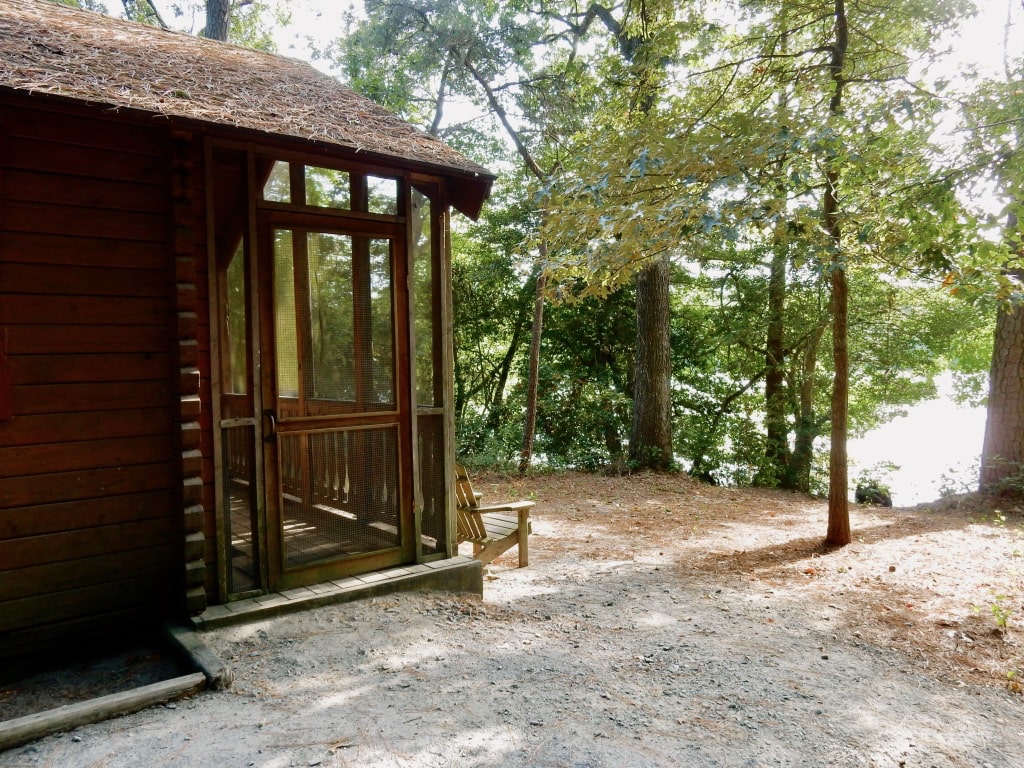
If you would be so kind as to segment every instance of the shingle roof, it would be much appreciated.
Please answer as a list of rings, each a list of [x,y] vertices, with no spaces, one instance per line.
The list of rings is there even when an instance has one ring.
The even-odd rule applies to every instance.
[[[116,19],[40,0],[0,0],[0,88],[55,95],[87,102],[236,127],[324,143],[378,156],[437,168],[483,185],[483,196],[494,176],[481,166],[304,62],[189,35]]]

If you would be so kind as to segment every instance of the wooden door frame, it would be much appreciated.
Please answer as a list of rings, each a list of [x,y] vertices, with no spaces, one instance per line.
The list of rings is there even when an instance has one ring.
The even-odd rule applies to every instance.
[[[345,215],[302,212],[271,208],[257,211],[256,260],[259,272],[257,286],[261,309],[261,323],[258,332],[261,352],[260,383],[264,415],[278,404],[274,310],[274,232],[280,230],[322,233],[353,237],[353,258],[357,253],[356,243],[360,238],[384,240],[388,243],[391,276],[394,410],[333,415],[327,419],[337,428],[349,421],[354,429],[393,426],[396,431],[399,547],[291,568],[285,566],[281,477],[281,453],[271,439],[269,417],[263,419],[264,438],[260,447],[264,477],[264,507],[269,589],[282,589],[413,562],[417,555],[415,532],[416,519],[413,495],[414,419],[411,407],[411,369],[408,314],[409,298],[405,225],[353,219]],[[308,340],[300,336],[298,343],[301,359]],[[353,281],[362,272],[354,264]]]
[[[417,455],[417,407],[410,274],[410,197],[413,184],[429,188],[431,201],[437,265],[441,282],[441,316],[436,318],[442,337],[442,388],[451,387],[450,289],[443,286],[450,278],[446,230],[448,219],[444,181],[440,177],[361,161],[312,156],[307,152],[211,136],[205,144],[208,275],[210,288],[211,411],[212,454],[215,507],[213,512],[217,539],[217,582],[221,603],[267,592],[276,581],[269,573],[269,561],[266,498],[277,489],[268,487],[260,457],[266,430],[264,382],[266,366],[260,363],[274,346],[266,347],[263,329],[267,323],[259,289],[259,221],[264,218],[316,231],[338,232],[355,236],[387,238],[391,244],[393,327],[395,343],[395,397],[398,408],[398,484],[403,531],[401,560],[404,564],[452,556],[455,536],[450,531],[442,553],[424,556],[419,536],[420,510],[416,505],[419,479]],[[246,260],[250,290],[248,295],[250,372],[253,380],[253,439],[258,467],[254,478],[258,486],[258,527],[253,532],[261,549],[255,590],[230,592],[229,573],[232,565],[222,490],[224,479],[220,357],[223,351],[220,331],[223,309],[217,295],[220,278],[216,261],[218,229],[224,225],[217,217],[214,157],[217,152],[244,154],[246,174],[244,198],[236,206],[246,240]],[[363,211],[324,209],[305,205],[305,200],[292,204],[262,200],[261,180],[275,161],[336,169],[358,179],[365,189],[366,176],[392,177],[397,183],[397,215],[374,214]],[[451,416],[448,412],[444,429],[446,449],[445,474],[450,474],[454,449]],[[371,563],[363,563],[353,572],[366,572],[376,567]],[[445,514],[450,528],[455,527],[450,509]],[[450,391],[445,399],[450,412]]]
[[[215,538],[217,546],[217,583],[220,602],[249,597],[263,593],[268,582],[264,500],[265,492],[259,449],[263,439],[262,412],[262,389],[257,383],[261,350],[259,344],[260,304],[256,289],[257,269],[255,254],[256,224],[256,155],[251,144],[211,140],[204,143],[204,154],[206,197],[206,218],[207,276],[209,292],[210,374],[211,437],[215,507],[214,512]],[[222,300],[222,280],[219,259],[222,222],[218,220],[216,152],[232,153],[244,157],[243,203],[240,211],[232,209],[230,215],[238,218],[244,251],[246,290],[247,381],[251,390],[252,412],[247,418],[224,421],[221,405],[224,389],[222,368],[225,345],[221,338],[221,330],[226,324],[226,302]],[[224,469],[223,428],[251,426],[254,463],[250,477],[255,483],[253,498],[257,500],[256,525],[252,532],[257,571],[254,575],[255,587],[249,590],[231,590],[229,574],[233,566],[229,523],[230,509],[225,509],[223,498]]]

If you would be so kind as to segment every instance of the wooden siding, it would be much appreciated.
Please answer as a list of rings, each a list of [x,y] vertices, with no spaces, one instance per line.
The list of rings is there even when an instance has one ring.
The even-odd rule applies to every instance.
[[[183,577],[185,606],[189,613],[198,614],[218,597],[211,587],[216,577],[215,531],[205,524],[213,519],[214,501],[212,485],[206,484],[204,477],[212,472],[212,455],[210,367],[208,338],[208,309],[206,249],[204,148],[196,135],[186,132],[174,134],[172,166],[175,277],[176,285],[176,355],[178,368],[177,415],[180,426],[180,464],[183,470],[180,482],[185,540]]]
[[[171,239],[169,140],[167,130],[58,107],[35,108],[33,100],[10,97],[0,105],[0,278],[0,338],[6,337],[6,360],[12,418],[0,421],[0,657],[64,640],[121,622],[153,617],[155,612],[178,612],[183,604],[183,528],[181,502],[178,313]]]

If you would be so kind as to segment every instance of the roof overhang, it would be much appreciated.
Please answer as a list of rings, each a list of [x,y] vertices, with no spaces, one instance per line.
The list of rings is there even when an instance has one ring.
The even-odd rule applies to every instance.
[[[496,176],[438,139],[408,123],[305,62],[80,10],[42,0],[5,0],[0,5],[0,88],[22,93],[41,94],[109,109],[129,111],[299,142],[330,151],[354,153],[394,166],[426,171],[446,178],[451,206],[473,219],[478,217]]]

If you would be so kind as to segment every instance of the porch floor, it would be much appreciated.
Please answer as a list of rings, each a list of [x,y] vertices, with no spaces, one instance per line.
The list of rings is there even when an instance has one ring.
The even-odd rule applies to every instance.
[[[482,567],[480,562],[470,557],[458,557],[421,564],[402,566],[326,582],[209,607],[201,614],[191,619],[193,628],[200,630],[241,623],[330,604],[341,603],[403,591],[433,590],[482,595]]]

